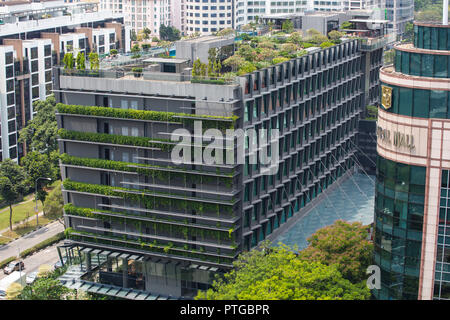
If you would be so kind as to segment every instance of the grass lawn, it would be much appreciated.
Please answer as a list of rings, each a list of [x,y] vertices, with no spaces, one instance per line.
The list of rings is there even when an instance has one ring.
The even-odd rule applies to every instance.
[[[12,211],[13,211],[12,218],[12,223],[14,224],[34,216],[35,218],[35,201],[30,201],[13,206]],[[9,227],[9,213],[10,215],[9,206],[0,211],[0,231]],[[42,211],[42,205],[40,201],[38,201],[38,212]]]
[[[0,235],[0,244],[3,244],[8,242],[12,240],[9,238],[11,238],[15,239],[22,236],[23,235],[36,229],[36,220],[32,220],[22,224],[16,228],[13,229],[13,231],[9,231],[9,230]],[[41,226],[46,224],[56,219],[55,218],[55,217],[44,216],[40,216],[39,219],[39,225]]]
[[[35,216],[35,208],[34,193],[23,198],[25,202],[13,205],[12,223],[15,224],[25,220],[33,217],[34,219],[26,224],[18,227],[17,234],[21,235],[30,231],[36,226]],[[9,227],[9,206],[0,209],[0,231]],[[39,224],[45,224],[52,220],[56,219],[58,217],[48,217],[39,216]],[[50,188],[60,185],[60,181],[56,181],[50,185]],[[42,211],[42,203],[38,200],[38,212]],[[0,244],[10,240],[4,238],[0,238]],[[5,233],[6,236],[10,236],[8,235]],[[14,229],[13,233],[16,231]]]

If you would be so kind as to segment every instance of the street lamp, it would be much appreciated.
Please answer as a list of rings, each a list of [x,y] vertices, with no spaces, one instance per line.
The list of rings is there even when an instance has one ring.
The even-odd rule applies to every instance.
[[[35,209],[37,225],[38,228],[38,212],[37,195],[37,184],[38,180],[43,179],[50,181],[53,179],[46,177],[40,177],[35,180]]]

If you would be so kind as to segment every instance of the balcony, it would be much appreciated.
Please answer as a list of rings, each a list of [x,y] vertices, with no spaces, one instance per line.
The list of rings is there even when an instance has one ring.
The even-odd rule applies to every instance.
[[[358,40],[361,51],[373,51],[382,48],[388,44],[393,42],[397,40],[395,34],[389,34],[384,36],[375,38],[362,38]]]

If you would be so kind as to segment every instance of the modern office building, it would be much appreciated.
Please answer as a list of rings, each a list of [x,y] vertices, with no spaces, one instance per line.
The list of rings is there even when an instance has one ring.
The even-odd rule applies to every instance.
[[[432,24],[415,22],[414,27],[414,44],[400,44],[395,46],[396,55],[394,65],[383,67],[380,72],[380,79],[382,87],[382,106],[378,109],[377,146],[378,158],[375,215],[375,262],[381,269],[381,290],[373,290],[374,296],[379,299],[450,299],[450,242],[448,226],[450,219],[449,203],[450,137],[450,29],[448,24]]]
[[[386,14],[385,18],[391,22],[388,26],[389,31],[397,35],[402,35],[405,31],[406,23],[411,22],[414,18],[414,0],[383,0],[384,9],[386,10]]]
[[[68,241],[63,247],[71,258],[81,258],[81,269],[72,269],[60,279],[68,286],[134,299],[190,298],[200,289],[206,289],[216,274],[230,270],[234,259],[243,251],[253,249],[264,239],[273,239],[303,215],[320,197],[323,192],[353,170],[358,120],[367,100],[368,90],[365,83],[370,78],[366,70],[378,67],[382,48],[365,48],[356,39],[348,40],[327,49],[309,48],[309,54],[224,82],[205,82],[191,77],[191,68],[186,68],[187,59],[149,59],[142,73],[131,73],[113,68],[88,76],[58,69],[53,89],[59,103],[57,117],[60,133],[61,169]],[[200,121],[203,129],[216,128],[223,132],[229,128],[253,130],[267,129],[266,136],[279,129],[279,138],[264,142],[262,137],[247,137],[242,144],[227,147],[234,161],[219,165],[202,162],[174,164],[171,155],[176,143],[169,138],[175,129],[185,129],[179,135],[191,142],[192,132],[198,137],[195,121]],[[270,175],[260,162],[252,163],[252,158],[264,152],[270,148],[269,155],[279,155],[279,161]],[[239,150],[243,150],[243,162],[235,162],[240,155]],[[195,149],[190,156],[184,151],[187,158],[197,157]],[[365,58],[374,54],[376,58]]]
[[[0,90],[3,98],[0,104],[2,112],[1,119],[1,147],[0,160],[8,158],[17,160],[27,152],[22,144],[17,143],[18,133],[34,115],[33,102],[39,100],[45,100],[52,92],[52,66],[60,64],[66,52],[83,52],[87,55],[94,50],[100,54],[106,54],[113,48],[123,51],[130,51],[130,29],[123,26],[123,16],[109,13],[98,13],[96,3],[87,3],[67,4],[60,0],[53,1],[13,1],[0,3],[0,18],[3,22],[0,29],[0,46],[4,55],[0,63],[0,79],[4,85]]]

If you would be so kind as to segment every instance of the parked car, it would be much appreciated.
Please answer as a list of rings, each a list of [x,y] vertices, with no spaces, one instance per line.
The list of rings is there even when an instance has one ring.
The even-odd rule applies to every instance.
[[[19,271],[24,269],[24,262],[22,261],[12,261],[14,262],[10,262],[3,270],[5,274],[9,274],[15,271]]]
[[[0,289],[0,300],[5,300],[6,298],[6,294],[5,290]]]
[[[64,262],[64,266],[66,264],[67,260],[67,258],[65,257],[63,259],[63,263],[61,261],[62,260],[58,260],[54,265],[54,269],[57,269],[63,267],[63,264]]]
[[[27,274],[26,279],[26,283],[27,285],[31,284],[36,280],[38,273],[36,270],[35,272],[34,272]]]

